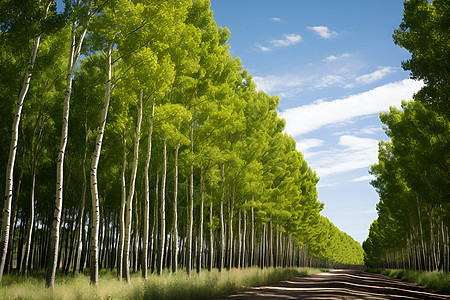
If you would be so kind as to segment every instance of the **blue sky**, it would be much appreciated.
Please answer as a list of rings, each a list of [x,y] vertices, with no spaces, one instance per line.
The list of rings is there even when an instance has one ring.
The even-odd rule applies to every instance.
[[[376,206],[378,195],[369,183],[371,178],[368,172],[370,165],[377,162],[378,141],[387,139],[379,119],[379,112],[388,110],[390,106],[399,106],[402,100],[410,100],[413,95],[423,84],[409,79],[409,74],[401,69],[401,61],[409,58],[410,54],[393,43],[392,32],[402,22],[403,0],[348,0],[344,1],[320,0],[313,1],[293,0],[272,1],[264,0],[212,0],[212,8],[217,25],[231,29],[230,53],[241,58],[244,66],[251,73],[259,88],[268,93],[280,96],[279,115],[287,120],[286,130],[297,141],[297,149],[303,153],[308,163],[321,179],[318,185],[318,199],[326,205],[321,214],[327,217],[340,229],[362,243],[367,237],[369,226],[376,217]]]

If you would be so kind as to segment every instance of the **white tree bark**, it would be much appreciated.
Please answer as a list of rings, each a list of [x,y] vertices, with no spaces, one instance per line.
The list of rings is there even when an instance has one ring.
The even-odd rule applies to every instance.
[[[158,273],[161,277],[162,274],[163,264],[165,245],[166,236],[165,227],[166,216],[165,209],[165,188],[166,184],[167,166],[167,138],[164,138],[163,155],[163,167],[161,183],[161,197],[160,220],[161,224],[160,229],[160,234],[158,262]]]
[[[117,272],[118,278],[121,283],[123,274],[123,262],[124,252],[123,254],[124,246],[125,224],[125,218],[126,192],[126,181],[125,174],[127,161],[126,158],[126,138],[124,132],[123,137],[123,163],[121,177],[122,193],[120,211],[120,226],[119,245],[117,265]]]
[[[219,271],[222,272],[224,266],[225,252],[224,254],[225,248],[225,235],[224,220],[223,205],[225,194],[225,180],[224,165],[222,165],[222,193],[220,203],[220,221],[221,225],[220,240],[220,254]]]
[[[179,253],[178,244],[178,229],[177,225],[178,223],[177,219],[178,219],[177,211],[178,207],[177,207],[178,185],[178,160],[179,144],[176,145],[175,154],[174,179],[174,188],[173,209],[174,213],[173,228],[172,249],[173,249],[172,262],[172,270],[174,274],[177,274],[178,264],[178,251]]]
[[[142,260],[141,264],[142,270],[142,277],[147,281],[148,269],[148,255],[149,233],[149,211],[150,193],[149,174],[149,170],[151,155],[153,124],[155,104],[153,101],[152,111],[152,118],[148,135],[147,156],[145,168],[144,172],[145,184],[145,192],[144,215],[144,226],[143,241]]]
[[[83,230],[84,226],[84,215],[86,195],[87,184],[86,171],[87,146],[88,138],[88,134],[87,119],[85,122],[85,144],[84,155],[82,163],[83,181],[81,196],[81,200],[79,220],[79,224],[77,236],[77,247],[76,256],[74,262],[74,267],[73,272],[74,276],[77,268],[81,269],[80,265],[83,246],[82,239]]]
[[[197,265],[197,273],[201,272],[202,263],[203,247],[203,213],[204,207],[205,187],[203,173],[203,167],[201,167],[200,178],[201,199],[200,206],[200,215],[198,244]]]
[[[77,30],[75,22],[72,25],[71,43],[68,66],[68,72],[66,80],[66,87],[63,112],[62,125],[61,139],[57,162],[56,196],[50,244],[50,248],[48,250],[48,265],[46,281],[46,287],[53,289],[57,264],[59,241],[59,230],[61,218],[63,191],[63,175],[65,151],[67,143],[70,100],[74,70],[75,66],[80,54],[81,49],[87,30],[90,21],[92,17],[92,14],[81,29],[81,34],[77,43],[76,38],[76,32]]]
[[[191,163],[190,184],[190,190],[189,194],[190,194],[188,207],[189,211],[188,218],[188,233],[187,240],[188,238],[187,245],[187,259],[186,257],[187,263],[186,262],[187,269],[187,273],[190,278],[192,266],[192,250],[193,216],[193,206],[194,184],[194,179],[193,170],[194,172],[193,162]],[[193,138],[193,127],[194,125],[192,121],[190,130],[191,150],[191,154],[193,154],[194,141]]]
[[[111,67],[111,59],[113,43],[111,41],[108,45],[107,54],[106,71],[107,69],[107,80],[105,86],[105,96],[104,103],[101,114],[100,124],[98,128],[96,143],[92,158],[90,176],[92,207],[92,218],[91,239],[90,252],[91,250],[90,271],[90,280],[91,284],[96,285],[98,284],[99,254],[98,236],[99,230],[99,205],[98,182],[97,176],[98,170],[98,165],[101,153],[102,143],[104,135],[111,93],[111,78],[112,74]]]
[[[30,56],[28,67],[25,73],[20,93],[16,104],[14,121],[13,121],[9,154],[6,169],[6,174],[5,193],[2,216],[2,224],[0,242],[1,259],[0,260],[0,284],[2,280],[3,271],[5,266],[8,247],[10,227],[11,212],[11,208],[13,193],[13,187],[14,175],[13,177],[18,141],[18,134],[21,115],[24,100],[28,91],[30,84],[38,49],[40,44],[41,34],[33,39],[33,47]],[[46,18],[51,3],[50,0],[45,8],[44,19]]]
[[[125,222],[126,224],[124,246],[124,266],[125,270],[123,270],[126,279],[128,284],[130,284],[129,263],[130,238],[131,234],[132,208],[133,201],[135,188],[135,184],[137,172],[139,150],[139,146],[141,130],[142,116],[143,104],[142,106],[143,98],[143,91],[141,90],[139,98],[138,111],[136,130],[134,145],[134,151],[133,164],[131,172],[130,186],[129,188],[126,206],[126,211]]]

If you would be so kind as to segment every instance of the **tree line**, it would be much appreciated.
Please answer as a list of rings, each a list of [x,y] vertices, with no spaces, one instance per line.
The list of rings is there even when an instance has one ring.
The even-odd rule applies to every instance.
[[[415,94],[412,102],[403,102],[401,109],[391,108],[389,113],[380,115],[390,141],[381,141],[379,147],[379,162],[371,168],[371,172],[376,178],[372,183],[380,195],[380,201],[377,206],[378,218],[371,226],[368,238],[363,244],[366,264],[380,267],[427,270],[450,270],[450,239],[449,235],[450,217],[450,138],[450,115],[449,104],[450,86],[449,35],[448,26],[450,19],[450,4],[445,1],[432,1],[413,0],[405,1],[403,20],[399,28],[394,33],[394,42],[412,53],[411,58],[402,63],[403,68],[411,72],[411,78],[424,80],[425,86]]]
[[[130,281],[130,272],[141,272],[145,279],[149,272],[160,274],[165,270],[175,273],[182,267],[188,274],[212,268],[225,269],[255,266],[317,266],[327,264],[353,265],[362,263],[362,247],[319,214],[324,205],[317,200],[316,185],[319,179],[307,164],[292,138],[284,133],[285,122],[277,116],[278,97],[259,91],[238,57],[233,59],[228,50],[229,29],[216,26],[209,0],[160,0],[154,1],[102,0],[67,0],[62,12],[53,0],[25,1],[4,1],[0,4],[1,124],[0,163],[7,168],[0,175],[6,184],[0,188],[4,195],[2,214],[0,281],[3,274],[14,270],[27,276],[29,270],[47,270],[46,287],[53,287],[57,268],[65,273],[89,270],[92,284],[97,284],[99,268],[115,269],[119,280]]]

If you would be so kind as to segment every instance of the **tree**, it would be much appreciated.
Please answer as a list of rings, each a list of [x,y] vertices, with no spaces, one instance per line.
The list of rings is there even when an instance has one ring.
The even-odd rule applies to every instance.
[[[404,11],[402,21],[398,29],[394,30],[393,38],[395,44],[400,46],[412,53],[411,58],[401,63],[402,67],[410,72],[412,78],[417,79],[424,80],[425,86],[416,94],[415,99],[431,105],[436,109],[449,116],[450,108],[450,103],[449,99],[450,91],[450,36],[448,33],[448,25],[450,21],[450,4],[444,0],[435,0],[431,1],[423,0],[410,0],[404,2]]]

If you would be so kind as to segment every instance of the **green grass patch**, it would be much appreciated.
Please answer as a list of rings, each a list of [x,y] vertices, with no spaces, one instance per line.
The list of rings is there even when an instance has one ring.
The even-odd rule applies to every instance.
[[[88,273],[72,275],[57,274],[53,291],[45,289],[45,272],[32,272],[26,280],[23,276],[12,274],[4,274],[0,290],[0,299],[211,299],[215,297],[228,295],[238,291],[247,289],[253,286],[258,286],[294,277],[318,273],[325,270],[304,268],[269,268],[265,269],[255,268],[248,268],[244,269],[234,269],[220,273],[217,269],[210,272],[204,270],[199,274],[193,272],[190,278],[182,269],[176,275],[167,273],[162,276],[151,274],[146,282],[137,274],[131,274],[131,284],[119,283],[116,277],[116,272],[103,269],[100,273],[97,287],[90,285]]]
[[[450,272],[436,271],[431,272],[427,271],[408,270],[398,269],[369,269],[368,272],[377,273],[408,282],[415,283],[430,289],[448,294],[450,294]]]

